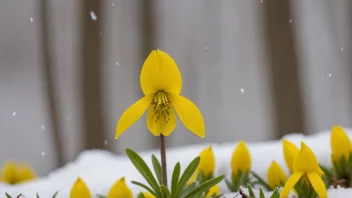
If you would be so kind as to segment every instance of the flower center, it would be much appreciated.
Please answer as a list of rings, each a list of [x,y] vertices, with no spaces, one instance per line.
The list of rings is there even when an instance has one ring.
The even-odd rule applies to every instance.
[[[170,122],[170,101],[167,96],[167,93],[163,91],[157,91],[159,92],[155,93],[152,103],[154,107],[154,113],[155,111],[154,117],[156,122],[160,121],[160,119],[163,119],[166,124],[169,120]]]

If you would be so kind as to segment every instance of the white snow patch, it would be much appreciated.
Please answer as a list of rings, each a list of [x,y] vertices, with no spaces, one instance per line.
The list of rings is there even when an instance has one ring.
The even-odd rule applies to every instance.
[[[94,19],[94,21],[97,20],[97,17],[94,11],[90,11],[90,15],[93,21]]]
[[[50,197],[57,191],[59,191],[57,198],[68,198],[72,185],[79,175],[86,182],[92,194],[107,194],[112,185],[120,178],[124,176],[129,186],[136,196],[142,189],[129,182],[132,180],[143,182],[145,181],[125,155],[118,155],[102,150],[89,150],[81,153],[75,161],[67,164],[63,167],[54,171],[47,176],[38,179],[34,181],[12,186],[0,183],[0,198],[6,192],[13,196],[18,196],[21,192],[26,198],[35,197],[36,192],[42,197]],[[257,143],[247,142],[252,158],[252,170],[256,172],[259,176],[266,178],[266,171],[273,159],[276,160],[288,175],[288,172],[283,158],[282,149],[282,142],[279,140]],[[289,140],[299,147],[302,140],[315,152],[320,164],[327,167],[331,167],[330,162],[330,131],[326,131],[309,136],[305,136],[298,133],[284,136],[283,139]],[[207,147],[211,143],[205,143],[196,145],[168,149],[167,153],[168,159],[167,169],[170,176],[174,166],[179,160],[183,171],[195,156],[199,155],[200,151]],[[226,143],[215,143],[211,144],[213,148],[216,158],[216,168],[215,175],[225,174],[228,179],[231,175],[230,162],[233,151],[238,142],[230,141]],[[352,189],[339,189],[329,189],[329,198],[341,198],[352,197]],[[152,167],[151,158],[151,154],[160,155],[158,150],[138,152],[149,166]],[[225,194],[227,198],[232,198],[239,193],[230,193],[223,181],[219,185],[221,192]],[[352,129],[346,129],[346,131],[352,138]],[[246,188],[242,189],[246,192]]]

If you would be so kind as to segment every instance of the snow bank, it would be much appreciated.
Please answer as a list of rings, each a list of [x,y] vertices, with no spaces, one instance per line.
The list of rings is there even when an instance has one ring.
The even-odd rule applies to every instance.
[[[68,164],[64,167],[53,172],[46,177],[41,178],[34,181],[14,186],[0,184],[0,198],[7,192],[13,196],[17,195],[21,193],[27,198],[34,198],[37,191],[42,198],[50,197],[57,191],[59,191],[57,198],[68,198],[72,185],[79,175],[85,181],[93,194],[107,194],[111,186],[120,178],[124,176],[129,183],[130,180],[145,181],[133,166],[125,155],[115,155],[107,151],[95,150],[82,152],[74,162]],[[247,143],[252,157],[252,170],[258,173],[261,177],[266,178],[266,171],[272,160],[276,160],[284,169],[288,175],[288,171],[285,165],[282,152],[282,144],[280,140],[260,143]],[[300,147],[300,141],[303,141],[314,151],[322,165],[330,167],[330,154],[331,152],[329,139],[330,131],[325,131],[314,135],[306,137],[300,134],[293,134],[285,136],[284,139],[288,139]],[[176,148],[167,149],[168,163],[168,172],[170,176],[173,168],[177,161],[180,161],[182,169],[209,144],[198,145]],[[234,149],[238,143],[226,143],[222,144],[212,144],[216,159],[217,169],[215,175],[224,174],[230,177],[230,160]],[[329,189],[329,197],[338,198],[352,197],[352,189]],[[151,154],[159,155],[158,149],[139,153],[147,162],[151,167]],[[130,183],[128,184],[136,196],[141,190],[140,188]],[[221,193],[229,193],[223,181],[220,186]],[[230,193],[225,197],[235,197],[238,193]],[[351,137],[352,135],[352,130],[346,130]],[[240,198],[240,194],[236,197]]]

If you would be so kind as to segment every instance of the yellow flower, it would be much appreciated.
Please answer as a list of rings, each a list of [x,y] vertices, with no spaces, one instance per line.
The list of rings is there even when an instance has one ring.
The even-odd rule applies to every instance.
[[[144,192],[142,193],[144,197],[145,198],[155,198],[155,196],[148,192]]]
[[[162,135],[167,136],[172,133],[176,126],[176,119],[175,110],[184,126],[197,135],[203,138],[205,137],[205,130],[204,121],[201,113],[195,104],[186,98],[179,95],[182,88],[182,78],[179,70],[175,62],[169,55],[162,51],[158,50],[153,50],[145,61],[141,71],[140,80],[141,88],[145,96],[136,102],[125,111],[120,118],[117,125],[115,138],[117,138],[143,115],[148,107],[148,113],[146,123],[149,130],[153,135],[157,136]]]
[[[301,149],[299,153],[294,161],[293,168],[293,173],[287,181],[285,185],[280,194],[280,198],[286,198],[291,190],[299,180],[302,176],[303,178],[307,179],[313,188],[320,198],[327,198],[327,191],[324,183],[321,176],[321,171],[319,167],[318,161],[315,155],[305,143],[301,142]]]
[[[244,141],[240,141],[232,156],[231,165],[232,172],[233,174],[237,174],[239,171],[243,173],[247,173],[250,171],[251,165],[251,157],[248,149]]]
[[[79,177],[74,184],[71,190],[70,194],[70,198],[91,198],[91,195],[89,190],[87,186],[81,178]]]
[[[198,170],[202,172],[203,175],[207,176],[214,173],[215,167],[215,157],[211,146],[209,146],[209,147],[203,150],[200,154],[200,162],[198,166]]]
[[[4,166],[1,171],[0,177],[0,181],[1,181],[8,184],[16,184],[34,179],[36,178],[36,176],[35,172],[31,169],[29,165],[19,165],[14,162],[7,162]]]
[[[273,161],[268,169],[267,174],[267,179],[269,186],[273,189],[277,188],[275,187],[280,187],[286,182],[287,178],[286,174],[285,173],[278,163],[275,161]]]
[[[117,181],[110,190],[109,194],[108,194],[107,198],[132,198],[132,192],[126,184],[125,182],[125,178],[123,177]]]
[[[330,143],[331,143],[332,155],[331,154],[332,160],[337,164],[343,155],[347,161],[351,152],[351,142],[348,136],[342,127],[338,126],[333,126],[331,134]]]
[[[213,195],[216,194],[214,195],[219,195],[220,193],[220,191],[218,185],[214,185],[216,186],[211,187],[208,192],[205,198],[209,198]]]
[[[293,172],[293,166],[294,160],[298,154],[299,152],[299,150],[296,145],[295,145],[291,142],[287,140],[283,140],[283,152],[285,161],[288,168],[291,173]]]

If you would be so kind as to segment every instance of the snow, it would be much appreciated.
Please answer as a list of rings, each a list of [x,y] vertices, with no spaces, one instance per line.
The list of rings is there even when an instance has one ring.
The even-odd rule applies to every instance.
[[[94,11],[90,11],[90,13],[91,19],[95,21],[96,19],[97,21],[97,17]]]
[[[106,194],[112,185],[120,178],[124,176],[135,196],[142,190],[129,182],[132,180],[145,181],[140,175],[125,155],[118,155],[102,150],[90,150],[81,153],[76,160],[57,170],[46,176],[31,182],[13,186],[0,184],[0,198],[6,191],[11,195],[17,195],[21,193],[28,198],[35,197],[37,191],[41,197],[50,197],[57,191],[59,191],[57,198],[67,198],[74,182],[79,175],[85,181],[93,194]],[[264,178],[266,178],[266,171],[272,161],[275,160],[283,167],[287,174],[289,174],[284,162],[282,151],[282,145],[281,140],[256,143],[247,143],[249,149],[252,157],[252,170]],[[330,167],[330,154],[331,152],[329,139],[330,131],[325,131],[309,136],[305,136],[301,134],[291,134],[283,137],[299,146],[301,141],[304,141],[315,153],[322,165]],[[170,148],[167,150],[168,174],[171,175],[173,167],[179,160],[183,171],[187,164],[205,148],[210,144],[199,144],[190,146],[175,148]],[[229,143],[215,144],[211,144],[215,153],[217,166],[215,175],[225,174],[228,178],[231,172],[230,167],[230,162],[233,151],[237,144],[234,141]],[[339,198],[352,197],[352,189],[340,189],[329,189],[329,198]],[[146,161],[148,165],[152,166],[150,157],[152,153],[159,157],[158,149],[149,151],[138,152]],[[226,187],[224,182],[220,182],[219,186],[222,193],[229,193],[225,197],[232,198],[239,193],[230,193]],[[351,137],[352,135],[352,130],[346,130]]]
[[[15,116],[16,114],[16,112],[13,112],[12,116]]]
[[[241,93],[244,93],[244,89],[242,87],[240,90]]]

